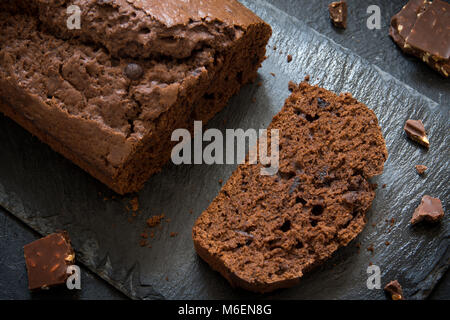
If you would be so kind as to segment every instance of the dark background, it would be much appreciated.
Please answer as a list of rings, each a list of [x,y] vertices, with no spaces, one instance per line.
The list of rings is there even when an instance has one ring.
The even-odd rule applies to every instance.
[[[398,0],[373,0],[369,2],[362,0],[349,0],[349,27],[345,30],[338,30],[333,28],[328,18],[327,6],[330,0],[266,0],[275,6],[305,22],[311,27],[332,39],[342,46],[350,49],[367,60],[438,103],[443,107],[450,107],[449,80],[444,78],[419,61],[400,52],[388,35],[389,19],[408,1]],[[27,278],[22,246],[39,238],[39,235],[5,210],[0,207],[0,299],[127,299],[124,295],[89,271],[82,267],[82,291],[52,290],[47,292],[31,293],[27,290]],[[378,5],[381,9],[382,19],[382,29],[369,31],[365,26],[368,15],[365,10],[372,4]],[[447,272],[429,298],[433,299],[450,299],[450,280]],[[406,69],[405,63],[395,64],[400,58],[408,61]]]

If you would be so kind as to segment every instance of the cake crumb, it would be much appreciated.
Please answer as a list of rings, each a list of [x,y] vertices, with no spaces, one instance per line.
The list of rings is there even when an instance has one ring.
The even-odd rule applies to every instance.
[[[372,252],[370,253],[374,254],[374,248],[372,243],[367,249],[367,251]]]
[[[149,218],[146,222],[149,227],[151,227],[151,228],[156,226],[159,225],[164,218],[166,216],[163,214],[159,215],[156,215]]]
[[[169,279],[167,275],[165,279],[167,281],[169,281]]]
[[[176,232],[171,232],[170,235],[170,237],[175,237],[179,234]]]
[[[275,73],[271,72],[270,74],[274,77],[276,77]]]
[[[423,175],[428,168],[427,166],[423,165],[416,165],[415,168],[417,172],[419,175]]]
[[[387,246],[391,244],[390,243],[389,241],[385,241],[385,245]]]
[[[129,202],[131,206],[131,210],[134,212],[137,212],[139,209],[139,203],[137,195],[136,197],[133,197]]]
[[[147,240],[143,239],[141,240],[140,240],[139,244],[142,248],[143,247],[147,246]]]
[[[144,239],[147,239],[148,238],[148,234],[146,232],[142,232],[144,233],[141,233],[141,237]]]
[[[387,184],[383,184],[382,187],[384,190],[387,186]]]
[[[304,81],[309,82],[310,80],[310,75],[306,75],[304,78]]]
[[[288,63],[292,62],[293,58],[292,55],[288,54],[290,55],[287,55],[287,61]]]

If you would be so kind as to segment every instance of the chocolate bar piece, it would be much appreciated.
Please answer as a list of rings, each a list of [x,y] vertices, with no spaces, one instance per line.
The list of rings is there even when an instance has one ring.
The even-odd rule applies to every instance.
[[[404,300],[402,287],[401,286],[397,280],[396,280],[389,282],[383,289],[391,296],[392,300]]]
[[[341,28],[345,29],[347,26],[347,3],[344,1],[340,1],[338,2],[333,2],[329,4],[329,8],[330,18],[335,27]]]
[[[415,211],[412,218],[410,222],[414,224],[424,221],[433,223],[438,222],[444,217],[444,212],[441,201],[437,198],[432,198],[431,196],[425,195],[422,199],[420,204]]]
[[[435,0],[432,2],[425,0],[411,0],[402,9],[402,10],[391,19],[390,34],[394,41],[404,52],[416,56],[447,78],[450,72],[450,4],[440,0]]]
[[[408,137],[411,139],[428,148],[429,146],[429,140],[427,136],[426,131],[423,124],[421,120],[413,120],[409,119],[411,120],[407,120],[406,125],[405,123],[404,129]]]
[[[66,231],[61,233],[55,233],[24,246],[24,255],[27,268],[29,288],[30,290],[41,289],[47,289],[53,286],[64,284],[68,278],[67,267],[74,264],[75,255],[70,243],[70,240]]]

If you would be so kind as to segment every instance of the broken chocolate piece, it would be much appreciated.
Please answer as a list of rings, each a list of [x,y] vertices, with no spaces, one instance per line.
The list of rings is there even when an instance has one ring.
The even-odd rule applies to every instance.
[[[335,27],[342,28],[346,29],[347,25],[347,3],[344,1],[339,1],[337,2],[332,2],[329,6],[329,10],[330,18]]]
[[[444,217],[444,212],[441,201],[437,198],[432,198],[431,196],[425,195],[422,199],[420,204],[416,209],[410,222],[413,224],[416,224],[422,221],[430,222],[432,223],[439,222]]]
[[[419,175],[423,175],[428,168],[429,167],[427,167],[423,165],[416,165],[415,168],[417,172]]]
[[[423,124],[421,120],[411,120],[411,119],[406,122],[404,129],[409,138],[428,148],[429,146],[429,141]]]
[[[29,288],[30,290],[41,289],[46,289],[53,286],[65,284],[68,277],[67,271],[67,267],[74,264],[75,255],[70,243],[70,240],[66,231],[61,233],[55,233],[24,246],[24,255],[27,268]]]
[[[396,280],[389,282],[383,289],[391,296],[392,300],[404,300],[402,287],[401,286],[397,280]]]
[[[143,75],[143,71],[142,67],[137,64],[133,63],[129,63],[125,68],[125,75],[131,80],[138,80]]]
[[[404,52],[415,56],[422,60],[445,77],[449,77],[450,69],[450,4],[440,0],[436,0],[432,2],[425,0],[411,0],[404,6],[400,12],[393,16],[390,27],[390,35],[394,41]]]

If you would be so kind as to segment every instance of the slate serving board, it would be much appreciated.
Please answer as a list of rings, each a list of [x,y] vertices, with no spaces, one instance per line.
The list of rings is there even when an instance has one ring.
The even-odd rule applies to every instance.
[[[383,175],[373,180],[379,185],[377,196],[369,213],[367,227],[355,242],[340,251],[322,267],[305,276],[299,286],[265,295],[257,295],[231,288],[224,279],[197,257],[191,239],[191,228],[195,220],[214,198],[220,189],[219,179],[226,180],[237,166],[230,165],[214,166],[201,165],[183,166],[167,165],[163,172],[153,177],[139,194],[140,212],[135,218],[125,208],[133,196],[112,198],[113,192],[40,142],[7,118],[0,116],[0,204],[41,234],[47,234],[63,228],[69,231],[79,261],[129,296],[138,299],[244,299],[251,298],[274,299],[385,299],[382,290],[368,290],[366,286],[368,264],[372,263],[381,267],[382,285],[395,278],[403,284],[406,298],[425,299],[450,264],[448,214],[441,224],[431,227],[409,225],[409,220],[422,195],[429,194],[440,198],[446,208],[449,199],[448,182],[449,178],[448,159],[449,106],[437,104],[306,25],[263,1],[245,0],[243,3],[272,25],[274,32],[268,51],[268,58],[260,72],[261,88],[255,84],[246,86],[208,126],[222,130],[229,128],[266,128],[289,94],[287,86],[289,80],[300,81],[307,74],[311,75],[311,81],[338,93],[348,91],[375,111],[380,121],[390,154]],[[429,132],[431,148],[427,151],[408,140],[401,129],[408,118],[422,119]],[[162,213],[172,221],[155,230],[155,238],[150,241],[152,248],[140,247],[138,243],[148,217]],[[425,164],[431,169],[423,179],[415,173],[414,164]],[[290,64],[286,62],[287,53],[295,58]],[[170,237],[170,232],[178,232],[177,237]],[[365,250],[373,245],[373,253]],[[450,95],[449,88],[443,94]]]

